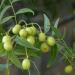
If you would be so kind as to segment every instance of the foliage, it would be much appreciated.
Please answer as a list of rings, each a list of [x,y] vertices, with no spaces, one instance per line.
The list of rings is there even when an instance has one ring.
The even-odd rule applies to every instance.
[[[31,31],[30,30],[27,30],[29,34],[28,35],[31,34],[31,36],[33,36],[33,37],[31,37],[32,39],[31,40],[29,39],[28,40],[26,39],[28,36],[26,38],[20,37],[20,35],[18,34],[17,35],[12,32],[12,29],[16,26],[13,27],[10,27],[10,29],[7,32],[1,31],[0,33],[4,33],[2,35],[0,35],[1,38],[2,39],[2,35],[8,36],[7,35],[10,35],[12,40],[12,42],[11,45],[13,45],[13,49],[12,50],[8,50],[5,48],[6,46],[4,47],[4,43],[2,43],[2,41],[0,41],[0,57],[7,57],[7,60],[9,60],[9,62],[7,62],[7,67],[9,67],[10,65],[8,66],[8,64],[12,63],[11,64],[14,64],[17,68],[23,69],[21,65],[21,61],[18,59],[22,57],[22,59],[27,58],[31,60],[32,63],[32,60],[30,58],[35,57],[36,58],[37,56],[39,57],[40,56],[43,54],[43,52],[47,52],[40,49],[40,45],[42,44],[41,41],[38,40],[38,35],[39,35],[39,33],[41,33],[41,32],[44,33],[46,35],[46,39],[47,39],[48,36],[52,36],[53,38],[55,38],[56,43],[53,46],[48,45],[48,46],[46,45],[46,47],[44,48],[45,50],[47,50],[50,55],[50,57],[48,62],[48,64],[50,64],[50,65],[54,63],[59,53],[62,54],[62,57],[59,58],[63,58],[63,61],[65,59],[69,64],[72,64],[72,62],[73,60],[72,60],[72,57],[73,57],[73,52],[72,52],[72,48],[68,47],[68,45],[65,43],[64,38],[62,38],[63,37],[63,35],[62,36],[58,28],[58,23],[59,23],[59,20],[61,20],[58,18],[53,26],[52,22],[49,19],[46,14],[43,14],[44,17],[44,27],[43,27],[44,28],[44,32],[42,30],[39,24],[36,23],[28,23],[26,21],[22,20],[21,18],[19,22],[18,22],[16,17],[17,17],[17,15],[19,15],[19,14],[21,15],[21,14],[25,14],[25,13],[32,13],[33,16],[36,13],[32,9],[29,9],[29,8],[22,8],[17,10],[17,11],[15,11],[13,5],[11,4],[16,3],[17,1],[20,1],[20,0],[12,0],[13,1],[9,0],[9,3],[6,6],[4,2],[5,2],[5,0],[2,0],[0,8],[1,11],[0,11],[0,26],[4,25],[7,22],[12,19],[15,19],[16,24],[15,25],[17,25],[18,24],[21,25],[22,28],[30,27],[32,28],[35,27],[35,29],[33,29],[32,33],[30,33]],[[12,8],[14,15],[8,16],[6,17],[4,15],[9,8]],[[0,64],[0,67],[3,69],[4,67],[3,64],[2,65]],[[26,23],[23,25],[20,24],[22,22]],[[32,38],[35,37],[35,39],[36,41],[34,42],[34,39]],[[51,41],[49,41],[49,43],[54,42],[51,40]],[[35,27],[36,24],[38,26],[38,28]],[[3,4],[5,8],[2,8]],[[47,35],[47,33],[50,33],[49,35]],[[5,68],[6,68],[6,64],[5,64]],[[36,32],[36,35],[35,35],[35,32]],[[41,36],[41,37],[44,37],[44,36]],[[44,42],[47,40],[44,40]],[[34,42],[34,45],[32,44]],[[64,51],[61,50],[64,49]],[[34,33],[33,35],[32,33]],[[7,46],[7,48],[9,47]],[[47,49],[49,49],[49,51]],[[43,38],[40,38],[43,39]],[[35,65],[36,68],[36,65]],[[37,32],[36,31],[37,30]],[[33,39],[33,41],[32,40]],[[12,44],[12,43],[14,43]],[[42,48],[42,49],[44,49]],[[38,30],[39,29],[39,30]],[[34,31],[35,30],[35,31]],[[5,34],[6,33],[6,34]],[[23,56],[23,57],[22,56]],[[2,67],[3,66],[3,67]]]

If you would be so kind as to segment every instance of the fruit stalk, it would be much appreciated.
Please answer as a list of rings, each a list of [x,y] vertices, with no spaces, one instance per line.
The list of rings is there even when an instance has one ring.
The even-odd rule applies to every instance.
[[[42,30],[39,24],[37,23],[30,23],[26,25],[33,25],[33,24],[38,26],[41,33],[42,31]]]

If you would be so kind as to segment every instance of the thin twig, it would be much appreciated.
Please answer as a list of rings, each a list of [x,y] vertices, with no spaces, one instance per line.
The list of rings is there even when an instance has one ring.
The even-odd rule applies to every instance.
[[[14,15],[16,24],[17,24],[17,20],[15,11],[12,3],[11,0],[8,1],[10,2]]]
[[[38,75],[40,75],[40,73],[34,61],[31,61],[33,64],[38,73]]]

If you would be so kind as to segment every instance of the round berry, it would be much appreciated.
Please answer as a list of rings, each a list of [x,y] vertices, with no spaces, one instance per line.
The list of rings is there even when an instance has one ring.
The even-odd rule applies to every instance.
[[[11,42],[11,37],[9,35],[5,35],[2,39],[3,44],[4,43]]]
[[[29,70],[30,68],[30,60],[26,58],[26,60],[25,58],[22,62],[22,68],[25,70]]]
[[[35,44],[35,38],[33,36],[29,36],[27,39],[28,42],[33,45]]]
[[[41,45],[41,49],[40,47],[41,51],[45,53],[49,51],[49,47],[46,43],[42,43]]]
[[[26,37],[27,35],[27,31],[25,29],[21,29],[19,32],[19,35],[22,37]]]
[[[21,28],[21,25],[17,24],[13,27],[12,31],[14,35],[15,34],[18,34]]]
[[[72,65],[67,65],[69,66],[66,66],[64,70],[65,72],[66,73],[70,73],[74,70],[73,69]]]
[[[33,33],[31,27],[26,27],[26,29],[25,29],[29,35],[33,35],[31,34]]]
[[[54,46],[56,42],[54,38],[55,37],[48,37],[47,40],[48,45],[53,46]]]
[[[45,33],[41,32],[39,34],[39,40],[40,42],[44,42],[46,40],[46,36]]]
[[[35,35],[37,33],[37,29],[33,26],[31,27],[32,33],[32,35]]]
[[[12,43],[8,42],[6,43],[4,43],[4,49],[7,51],[9,51],[13,49]]]

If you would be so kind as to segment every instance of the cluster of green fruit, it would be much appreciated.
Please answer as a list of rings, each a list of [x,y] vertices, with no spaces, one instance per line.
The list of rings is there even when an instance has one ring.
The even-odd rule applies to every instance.
[[[56,43],[55,39],[53,38],[55,37],[49,36],[47,37],[45,33],[41,31],[38,31],[36,27],[33,25],[29,27],[23,27],[25,26],[22,27],[21,25],[17,24],[12,28],[12,33],[16,35],[18,35],[22,38],[26,39],[30,44],[34,46],[36,43],[37,42],[39,41],[40,43],[40,49],[41,51],[46,53],[47,52],[49,51],[50,47],[55,45]],[[4,45],[3,46],[6,51],[11,51],[13,49],[13,45],[11,36],[8,34],[7,34],[3,37],[2,41]],[[25,58],[22,63],[22,65],[23,69],[28,70],[30,67],[30,60],[27,58]]]
[[[37,38],[38,39],[37,43],[38,41],[41,42],[40,49],[40,50],[44,52],[48,52],[50,47],[55,45],[56,41],[55,41],[54,37],[50,36],[47,37],[45,33],[41,31],[42,32],[38,32],[36,28],[36,27],[33,26],[29,27],[23,27],[22,29],[21,25],[17,24],[18,25],[15,25],[12,29],[13,34],[20,34],[18,35],[22,38],[25,38],[28,42],[34,46],[36,43]],[[4,45],[5,50],[11,50],[12,49],[12,45],[10,48],[11,43],[11,38],[9,35],[7,35],[3,37],[3,42],[6,41],[6,42],[10,42],[9,44],[10,44],[9,46],[7,43],[7,47],[8,46],[10,47],[6,49],[6,45],[5,47]],[[38,36],[37,37],[37,35],[38,35]]]

